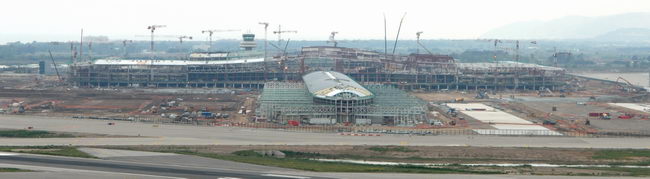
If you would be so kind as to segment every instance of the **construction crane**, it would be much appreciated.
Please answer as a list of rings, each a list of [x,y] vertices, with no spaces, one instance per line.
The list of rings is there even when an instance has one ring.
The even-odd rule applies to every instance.
[[[283,72],[284,78],[286,80],[288,80],[286,72],[288,68],[286,64],[287,56],[287,48],[290,41],[290,39],[288,39],[284,47],[284,49],[282,49],[279,47],[273,44],[270,44],[279,50],[283,52],[282,53],[280,57],[280,61],[279,64]]]
[[[495,66],[495,70],[498,70],[499,64],[499,62],[497,56],[498,48],[499,50],[498,44],[501,43],[513,43],[515,44],[515,48],[503,48],[506,50],[514,50],[515,54],[515,61],[519,63],[519,53],[520,41],[518,40],[512,40],[492,39],[477,39],[480,41],[484,41],[493,42],[494,46],[494,52],[493,59],[496,65]],[[518,86],[519,82],[519,74],[515,72],[515,90]],[[498,82],[497,79],[497,74],[499,73],[494,73],[495,75],[494,79],[495,89],[497,89]],[[537,44],[537,42],[535,41],[529,41],[530,44]],[[517,66],[520,64],[516,64],[515,67],[515,71],[517,71]]]
[[[187,39],[191,40],[194,38],[191,36],[180,36],[176,38],[179,38],[179,42],[182,44],[183,43],[183,39]]]
[[[501,43],[513,43],[515,44],[515,48],[503,48],[501,49],[509,50],[513,50],[515,53],[515,61],[519,62],[519,56],[518,51],[520,47],[520,40],[512,40],[494,39],[477,39],[480,41],[484,41],[493,42],[495,50],[495,54],[493,57],[495,61],[495,62],[499,63],[498,62],[496,55],[496,50],[499,49],[498,44]],[[537,42],[535,41],[524,41],[532,44],[537,44]]]
[[[123,47],[124,57],[128,56],[127,55],[127,51],[126,49],[127,43],[131,43],[134,41],[130,40],[123,40],[122,43]]]
[[[393,49],[392,54],[394,59],[394,57],[397,45],[398,39],[399,41],[399,37],[401,30],[401,26],[402,28],[403,21],[406,15],[406,12],[405,12],[400,21],[397,33],[396,38]]]
[[[180,40],[178,41],[182,44],[183,43],[183,39],[187,39],[192,40],[193,38],[192,36],[180,35],[154,35],[155,37],[164,38],[175,38]],[[136,37],[145,37],[142,35],[136,35]]]
[[[432,55],[434,54],[423,45],[420,42],[420,37],[423,32],[421,31],[418,32],[416,32],[416,37],[417,41],[416,39],[417,44],[421,46],[424,49],[431,55]]]
[[[267,35],[269,23],[267,22],[260,22],[257,24],[263,25],[264,27],[264,80],[268,79],[267,78],[267,69],[268,69],[266,61],[267,59],[267,52],[268,40]]]
[[[281,25],[278,25],[278,29],[277,31],[273,31],[274,34],[278,34],[278,45],[280,45],[282,40],[281,35],[281,34],[286,33],[297,33],[297,31],[293,30],[283,30],[281,29]]]
[[[50,50],[48,50],[49,55],[51,59],[52,63],[54,67],[59,81],[63,81],[62,80],[57,67],[56,64],[56,63]]]
[[[226,32],[241,31],[237,29],[220,30],[216,29],[218,30],[203,30],[202,33],[205,34],[203,33],[208,33],[209,37],[209,49],[207,50],[211,50],[212,48],[212,35],[215,33],[222,32]]]
[[[335,48],[336,46],[337,48],[338,43],[335,39],[335,35],[339,32],[334,31],[332,32],[331,33],[329,37],[329,40],[327,41],[328,45],[329,43],[333,43]]]
[[[155,51],[154,50],[154,33],[156,29],[166,27],[166,25],[151,25],[146,28],[149,29],[151,33],[151,45],[150,43],[151,52]]]

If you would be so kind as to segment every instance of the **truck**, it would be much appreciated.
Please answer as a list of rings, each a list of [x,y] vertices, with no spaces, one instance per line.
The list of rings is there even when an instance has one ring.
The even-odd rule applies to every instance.
[[[610,113],[602,112],[591,112],[593,113],[588,113],[588,116],[591,117],[598,117],[600,119],[607,120],[611,119],[611,115]]]

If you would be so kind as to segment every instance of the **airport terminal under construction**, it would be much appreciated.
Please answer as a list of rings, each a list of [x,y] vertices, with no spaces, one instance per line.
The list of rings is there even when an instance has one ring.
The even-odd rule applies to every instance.
[[[377,52],[349,48],[326,46],[303,47],[298,55],[279,55],[272,58],[259,58],[232,56],[228,53],[194,53],[186,60],[114,59],[99,59],[93,62],[79,62],[70,66],[68,81],[73,85],[83,87],[179,87],[208,88],[243,88],[262,89],[266,82],[273,81],[279,82],[300,81],[302,75],[315,71],[324,70],[342,72],[361,84],[384,84],[407,90],[504,90],[508,89],[525,90],[561,89],[566,83],[565,69],[560,68],[508,61],[498,61],[494,63],[459,63],[450,56],[429,54],[389,55]]]

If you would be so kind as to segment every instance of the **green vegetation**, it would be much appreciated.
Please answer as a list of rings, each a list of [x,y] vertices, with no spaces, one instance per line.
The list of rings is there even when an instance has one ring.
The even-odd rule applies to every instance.
[[[261,165],[295,169],[319,172],[384,172],[407,173],[449,173],[482,174],[503,174],[503,172],[495,171],[471,170],[465,168],[461,169],[451,168],[431,168],[420,166],[405,165],[395,166],[372,165],[366,164],[354,164],[338,162],[328,162],[311,160],[303,158],[296,158],[299,156],[306,156],[307,153],[295,153],[287,154],[287,158],[279,158],[263,156],[251,150],[248,150],[233,152],[233,155],[223,155],[211,153],[204,153],[185,150],[180,151],[158,151],[161,152],[170,152],[188,155],[193,155],[224,160]]]
[[[0,137],[13,138],[58,138],[56,137],[64,138],[68,138],[75,137],[75,136],[68,134],[54,133],[46,131],[34,130],[0,130]]]
[[[62,146],[36,146],[14,147],[6,147],[2,146],[4,147],[0,147],[0,151],[11,152],[27,153],[36,154],[50,155],[63,156],[71,157],[90,158],[97,158],[84,152],[78,150],[74,147]]]
[[[400,146],[376,146],[368,148],[368,150],[379,152],[417,152],[417,150],[413,150],[406,147]]]
[[[588,164],[592,165],[603,164],[609,164],[613,167],[576,168],[566,167],[558,167],[550,170],[528,165],[510,167],[492,166],[471,166],[461,165],[461,163],[483,161],[493,162],[500,161],[517,163],[522,162],[535,162],[530,160],[515,159],[467,158],[432,158],[410,157],[404,158],[394,157],[392,152],[408,152],[417,151],[412,148],[395,146],[383,147],[360,147],[351,150],[365,150],[379,152],[369,156],[356,154],[307,152],[284,150],[280,150],[285,154],[285,158],[277,158],[256,153],[255,149],[236,151],[229,154],[219,154],[189,146],[168,146],[157,148],[120,146],[112,148],[161,152],[168,152],[205,157],[238,162],[318,172],[366,172],[389,173],[423,173],[446,174],[510,174],[533,175],[606,176],[650,176],[650,169],[644,168],[624,168],[619,165],[643,165],[650,166],[650,161],[647,157],[649,150],[624,150],[612,149],[604,150],[598,149],[593,151],[596,155],[585,155],[595,159],[587,162],[581,161],[567,164]],[[442,166],[432,166],[399,165],[395,166],[385,165],[358,164],[343,162],[332,162],[315,160],[313,159],[346,159],[372,161],[383,161],[406,162],[412,161],[421,162],[441,161],[443,163],[455,162],[459,163]],[[604,161],[597,159],[612,159]]]
[[[638,157],[650,158],[650,150],[600,150],[596,152],[594,156],[591,157],[594,159],[601,159],[620,160],[626,160]]]
[[[650,169],[644,168],[627,168],[617,167],[613,167],[611,168],[592,168],[590,169],[605,171],[610,171],[623,172],[628,173],[628,176],[650,176]]]
[[[0,168],[0,173],[5,172],[30,172],[33,170],[29,170],[14,168]]]

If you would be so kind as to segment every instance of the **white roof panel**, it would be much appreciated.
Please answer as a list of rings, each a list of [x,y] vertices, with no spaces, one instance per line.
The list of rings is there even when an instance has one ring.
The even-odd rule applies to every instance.
[[[167,66],[180,65],[211,65],[230,64],[253,63],[262,62],[265,60],[262,58],[253,58],[249,59],[238,59],[230,60],[208,61],[200,60],[202,61],[178,60],[137,60],[115,59],[99,59],[94,62],[94,64],[99,65],[163,65]]]

